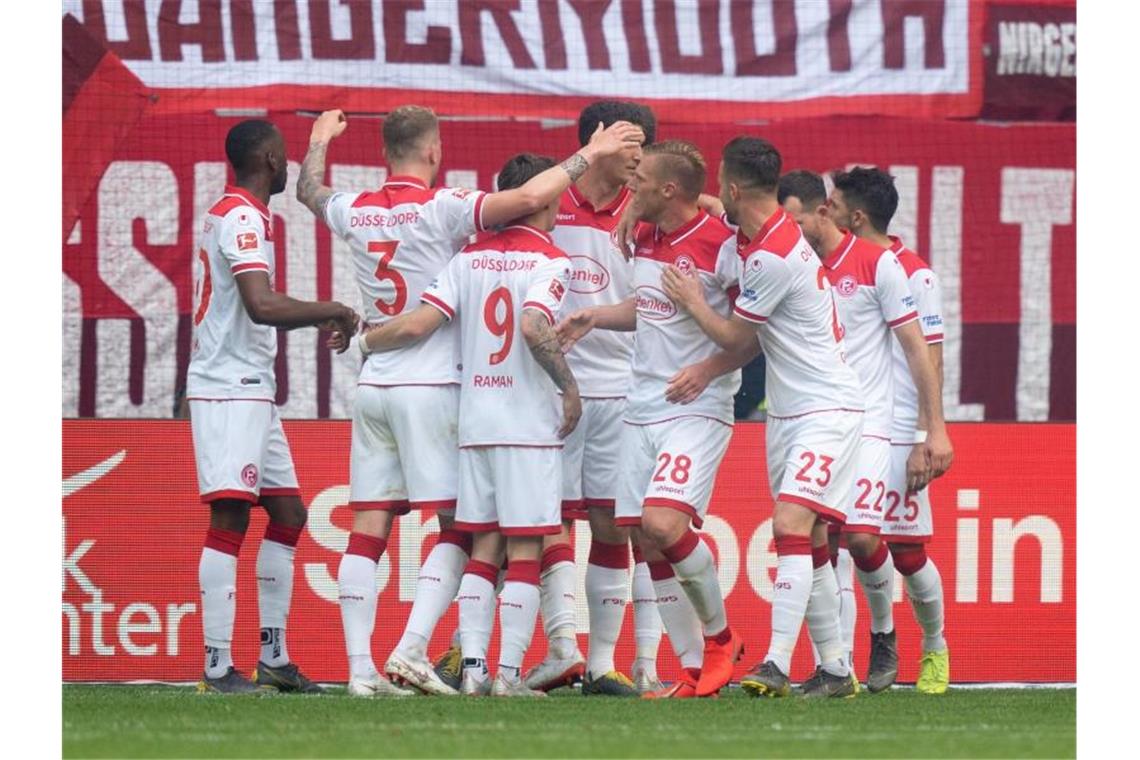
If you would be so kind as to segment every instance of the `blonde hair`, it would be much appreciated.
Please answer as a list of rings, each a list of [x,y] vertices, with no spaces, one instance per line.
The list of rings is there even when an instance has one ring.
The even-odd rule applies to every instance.
[[[654,155],[660,158],[657,164],[663,172],[665,178],[675,181],[687,200],[696,200],[704,189],[707,177],[707,168],[705,160],[697,147],[692,143],[681,140],[669,140],[647,146],[644,150],[646,155]]]
[[[408,157],[416,148],[424,137],[438,130],[438,118],[430,108],[414,105],[405,105],[395,109],[385,118],[382,129],[382,134],[386,153],[389,160],[400,160]]]

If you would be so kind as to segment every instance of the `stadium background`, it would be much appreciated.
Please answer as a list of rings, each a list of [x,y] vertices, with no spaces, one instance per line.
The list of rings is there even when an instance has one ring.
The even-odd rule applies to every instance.
[[[897,177],[902,202],[892,229],[929,258],[943,280],[947,342],[944,399],[957,451],[956,467],[933,487],[937,534],[931,550],[943,573],[955,681],[1075,681],[1075,9],[1072,1],[736,0],[198,0],[66,0],[63,4],[63,663],[65,680],[191,680],[198,675],[201,636],[195,570],[207,513],[198,507],[188,423],[175,418],[188,359],[192,301],[191,261],[201,216],[225,182],[223,135],[240,118],[265,115],[283,128],[291,161],[289,187],[274,199],[278,286],[299,297],[359,301],[346,250],[292,196],[313,112],[335,106],[351,111],[349,131],[331,147],[329,180],[336,189],[364,189],[381,183],[381,114],[406,101],[432,106],[443,116],[444,183],[492,189],[495,171],[509,155],[523,149],[560,156],[576,148],[574,120],[581,105],[603,95],[646,101],[658,112],[660,138],[691,138],[714,164],[722,143],[740,132],[764,135],[780,147],[787,168],[833,169],[857,163],[882,165]],[[348,422],[356,367],[321,348],[314,330],[279,337],[278,392],[311,521],[299,547],[290,648],[313,677],[342,681],[346,674],[333,574],[347,535]],[[718,481],[708,535],[716,549],[731,616],[756,657],[767,641],[771,502],[764,482],[761,423],[740,423]],[[414,516],[400,524],[379,570],[382,588],[375,651],[383,659],[399,635],[434,521],[418,526]],[[256,655],[256,604],[250,540],[240,567],[235,659],[244,668]],[[908,611],[898,608],[903,680],[913,680],[919,638]],[[628,618],[618,666],[627,667],[633,653]],[[445,645],[455,611],[440,624],[433,652]],[[676,673],[667,645],[660,658],[664,678]],[[794,676],[805,676],[811,656],[798,652]],[[584,562],[588,532],[579,531],[576,550]],[[543,649],[539,630],[531,656]]]

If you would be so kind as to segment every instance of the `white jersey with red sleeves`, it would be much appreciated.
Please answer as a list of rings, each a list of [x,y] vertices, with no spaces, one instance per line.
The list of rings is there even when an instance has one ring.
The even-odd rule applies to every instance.
[[[473,234],[483,229],[480,217],[484,192],[450,188],[430,189],[416,177],[393,176],[376,192],[333,194],[324,213],[330,229],[350,245],[363,302],[364,318],[368,324],[378,324],[418,307],[421,293]],[[454,325],[446,325],[427,339],[394,351],[370,354],[361,370],[359,384],[386,386],[409,384],[457,384],[460,378],[458,334]]]
[[[893,243],[890,249],[897,257],[906,274],[919,317],[919,322],[927,344],[931,345],[943,342],[942,294],[939,279],[927,263],[915,252],[906,247],[898,238],[891,236]],[[893,417],[892,441],[902,443],[913,443],[918,420],[918,393],[901,345],[896,339],[892,344],[892,357],[895,389]]]
[[[632,194],[625,187],[608,206],[596,210],[573,185],[562,195],[556,226],[551,235],[556,245],[568,254],[573,267],[564,310],[567,315],[584,308],[621,303],[632,294],[633,263],[627,260],[613,240],[612,234]],[[576,344],[566,357],[578,383],[580,395],[584,397],[605,398],[625,396],[628,390],[630,364],[633,352],[633,334],[618,331],[594,330]]]
[[[557,432],[562,422],[561,401],[554,383],[531,354],[521,329],[523,310],[538,310],[554,325],[561,311],[571,271],[570,261],[545,232],[525,225],[513,225],[482,241],[466,246],[424,291],[422,300],[443,312],[451,320],[457,317],[464,368],[459,411],[459,447],[501,445],[562,447]]]
[[[730,315],[740,276],[734,234],[721,222],[702,211],[690,221],[667,235],[652,225],[640,228],[636,237],[634,283],[637,314],[631,388],[627,398],[626,421],[635,424],[652,424],[684,416],[703,416],[733,425],[733,396],[740,386],[740,370],[715,378],[696,400],[683,407],[666,401],[666,390],[670,379],[685,367],[704,360],[720,350],[688,313],[676,307],[661,288],[661,278],[667,266],[671,264],[700,278],[708,304],[726,319]]]
[[[831,287],[824,269],[796,222],[781,208],[769,218],[750,241],[738,238],[739,256],[742,261],[741,292],[734,311],[741,318],[759,325],[759,336],[766,360],[766,388],[769,417],[784,418],[825,411],[864,411],[863,395],[856,375],[845,359],[846,349]]]
[[[859,377],[866,405],[863,434],[889,440],[892,420],[894,395],[891,344],[897,342],[891,330],[918,318],[904,270],[894,253],[846,231],[838,246],[823,259],[833,287],[847,349],[847,359]]]
[[[275,263],[270,212],[261,201],[242,188],[227,185],[223,196],[206,214],[201,243],[194,260],[194,301],[192,347],[187,379],[187,397],[199,399],[253,399],[273,401],[276,394],[274,366],[277,349],[277,331],[273,326],[255,324],[247,313],[235,277],[244,272],[265,272],[273,283]]]

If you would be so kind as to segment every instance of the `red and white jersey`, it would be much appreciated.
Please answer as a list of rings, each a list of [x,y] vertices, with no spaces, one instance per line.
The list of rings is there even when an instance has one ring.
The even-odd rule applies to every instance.
[[[362,297],[365,322],[377,325],[417,307],[424,289],[474,233],[483,229],[480,216],[484,192],[451,188],[429,189],[419,178],[394,175],[377,192],[337,193],[329,200],[325,214],[328,227],[350,245]],[[361,368],[359,384],[383,386],[411,384],[452,384],[460,381],[458,333],[454,326],[446,325],[425,340],[394,351],[371,354]]]
[[[823,259],[834,292],[847,349],[847,359],[858,374],[866,404],[863,434],[889,440],[892,424],[894,391],[893,380],[892,345],[897,342],[892,329],[917,319],[918,315],[905,272],[894,253],[846,231],[838,246]]]
[[[273,401],[276,394],[274,363],[277,351],[277,331],[273,326],[255,324],[249,316],[237,286],[236,275],[246,272],[265,272],[273,283],[275,263],[270,211],[262,202],[244,189],[226,185],[222,198],[211,207],[205,217],[201,245],[194,258],[194,301],[192,346],[187,378],[187,397],[193,399],[252,399]]]
[[[733,396],[740,387],[740,370],[715,378],[695,401],[683,407],[666,401],[666,390],[670,379],[686,366],[702,361],[720,350],[688,313],[676,307],[661,288],[661,278],[670,263],[687,272],[695,272],[701,281],[708,304],[718,313],[728,318],[736,295],[740,269],[733,232],[720,221],[701,211],[690,221],[667,235],[654,225],[640,227],[636,237],[634,280],[636,311],[636,337],[632,368],[632,383],[627,400],[625,421],[635,424],[650,424],[687,416],[707,417],[733,425]]]
[[[943,342],[942,294],[939,279],[930,267],[917,253],[906,247],[897,237],[891,236],[893,243],[889,250],[896,255],[906,275],[919,317],[919,323],[927,343],[931,345]],[[892,355],[895,389],[893,418],[892,441],[902,443],[915,442],[914,435],[918,421],[918,393],[901,345],[896,339],[892,344]]]
[[[551,235],[557,246],[567,252],[573,267],[564,310],[567,315],[583,308],[621,303],[632,294],[633,262],[627,260],[613,241],[612,233],[631,197],[631,192],[624,187],[614,201],[597,210],[572,184],[562,196],[556,226]],[[630,364],[633,352],[633,337],[631,333],[597,330],[583,337],[566,356],[583,397],[606,398],[625,396],[628,390]]]
[[[566,254],[556,247],[548,234],[530,226],[512,225],[495,235],[462,249],[422,294],[422,301],[442,311],[453,322],[457,315],[464,372],[460,397],[458,442],[460,447],[501,445],[562,447],[557,432],[562,423],[562,404],[554,382],[532,356],[521,329],[523,310],[539,310],[553,325],[561,312],[572,268]]]
[[[846,349],[831,287],[824,268],[793,219],[781,208],[767,220],[750,242],[738,237],[739,256],[742,261],[741,291],[734,310],[740,318],[759,325],[759,337],[766,359],[766,390],[769,417],[784,418],[831,410],[864,411],[863,395],[857,376],[845,359]]]

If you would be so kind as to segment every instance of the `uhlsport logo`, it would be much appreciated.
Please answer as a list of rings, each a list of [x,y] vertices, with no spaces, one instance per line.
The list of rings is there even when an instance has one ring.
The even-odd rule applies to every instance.
[[[636,290],[636,310],[642,317],[652,320],[666,320],[676,315],[676,307],[663,291],[653,286],[639,286]]]
[[[592,257],[584,255],[574,255],[570,257],[573,265],[573,270],[570,276],[569,284],[571,292],[581,294],[592,294],[601,292],[607,288],[611,280],[611,276],[607,268]]]
[[[847,274],[840,277],[836,285],[836,289],[839,294],[844,297],[850,297],[856,293],[858,287],[856,279],[851,275]]]
[[[256,486],[258,479],[258,468],[252,463],[246,465],[242,470],[241,475],[241,479],[244,484],[251,488]]]

